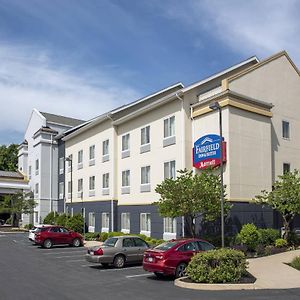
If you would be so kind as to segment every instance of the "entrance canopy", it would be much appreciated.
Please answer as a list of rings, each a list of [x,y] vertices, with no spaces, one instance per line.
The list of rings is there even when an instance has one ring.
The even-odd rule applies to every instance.
[[[24,175],[19,172],[1,171],[0,172],[0,195],[13,194],[18,192],[25,191],[27,192],[30,191],[30,187],[28,183],[28,181]]]

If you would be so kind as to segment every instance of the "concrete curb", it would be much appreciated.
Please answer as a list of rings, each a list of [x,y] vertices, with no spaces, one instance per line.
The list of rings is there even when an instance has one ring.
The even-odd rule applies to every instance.
[[[213,291],[230,290],[253,290],[257,289],[255,285],[255,283],[246,283],[238,284],[240,283],[232,284],[216,284],[196,283],[184,282],[183,280],[187,278],[188,277],[181,277],[183,278],[179,278],[174,281],[174,285],[183,288],[198,290],[209,290]]]

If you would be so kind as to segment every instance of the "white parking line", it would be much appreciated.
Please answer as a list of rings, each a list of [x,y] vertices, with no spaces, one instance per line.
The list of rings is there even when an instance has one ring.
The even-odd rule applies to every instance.
[[[63,252],[56,252],[42,253],[44,255],[50,255],[61,254],[65,254],[69,252],[65,251]],[[78,251],[73,251],[70,253],[79,252],[83,254],[86,252],[83,250],[76,250]]]
[[[126,276],[126,278],[143,277],[145,276],[149,276],[152,274],[147,273],[145,274],[131,275]]]

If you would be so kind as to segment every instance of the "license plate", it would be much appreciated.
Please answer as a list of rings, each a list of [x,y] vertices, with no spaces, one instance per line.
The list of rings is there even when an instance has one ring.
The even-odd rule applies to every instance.
[[[149,257],[146,259],[150,262],[153,262],[155,260],[151,257]]]
[[[90,251],[90,255],[94,255],[94,251]]]

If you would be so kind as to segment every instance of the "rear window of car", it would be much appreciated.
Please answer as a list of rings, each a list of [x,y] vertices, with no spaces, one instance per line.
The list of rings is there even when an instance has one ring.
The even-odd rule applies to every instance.
[[[111,237],[113,238],[109,238],[102,244],[105,246],[114,247],[118,239],[119,238]]]
[[[154,249],[163,250],[161,251],[166,251],[177,245],[180,242],[176,241],[169,241],[171,242],[166,242],[159,245],[154,248]]]
[[[46,227],[42,227],[40,228],[36,228],[36,232],[35,230],[36,233],[47,231],[48,228]]]

